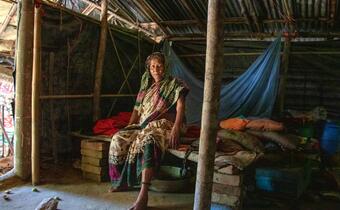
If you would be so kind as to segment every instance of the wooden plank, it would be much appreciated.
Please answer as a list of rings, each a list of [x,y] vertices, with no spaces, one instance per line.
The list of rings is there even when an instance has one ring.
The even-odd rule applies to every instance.
[[[108,167],[102,167],[94,166],[87,164],[83,164],[82,162],[81,167],[82,171],[83,171],[99,175],[103,175],[108,173]]]
[[[98,182],[104,182],[109,181],[109,177],[108,174],[106,174],[100,175],[84,171],[83,172],[83,178],[91,180]]]
[[[213,180],[214,183],[218,183],[227,185],[236,186],[240,186],[242,183],[242,175],[232,175],[216,173],[215,171],[214,175]]]
[[[240,186],[233,186],[222,184],[217,183],[213,183],[213,192],[221,194],[233,195],[234,196],[241,196],[242,194],[242,187]]]
[[[95,158],[86,156],[82,156],[82,161],[81,161],[82,163],[91,165],[96,166],[107,166],[108,164],[108,159],[106,158]]]
[[[81,143],[81,149],[87,149],[97,151],[108,151],[109,149],[110,144],[111,143],[102,141],[86,140],[82,140]]]
[[[241,198],[237,196],[228,195],[224,194],[221,194],[213,192],[211,201],[214,203],[222,204],[227,205],[232,207],[239,206],[241,202]]]
[[[236,167],[232,165],[224,166],[226,167],[222,167],[219,165],[225,165],[225,162],[220,162],[216,161],[215,163],[215,167],[214,167],[216,172],[223,174],[227,174],[231,175],[240,174],[240,170]]]
[[[92,136],[81,134],[78,132],[71,132],[70,134],[71,136],[83,138],[88,139],[98,140],[102,141],[111,142],[111,138],[110,137],[98,135],[99,136]]]
[[[106,158],[108,156],[108,152],[106,151],[97,151],[85,149],[81,149],[81,154],[87,156],[97,158]]]

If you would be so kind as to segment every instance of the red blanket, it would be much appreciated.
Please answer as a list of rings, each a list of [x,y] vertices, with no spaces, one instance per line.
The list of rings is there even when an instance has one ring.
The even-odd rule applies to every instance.
[[[116,133],[119,129],[123,128],[128,125],[130,117],[131,117],[131,112],[121,112],[117,115],[110,118],[105,119],[101,119],[95,122],[95,124],[93,128],[93,134],[96,135],[106,135],[111,136]]]

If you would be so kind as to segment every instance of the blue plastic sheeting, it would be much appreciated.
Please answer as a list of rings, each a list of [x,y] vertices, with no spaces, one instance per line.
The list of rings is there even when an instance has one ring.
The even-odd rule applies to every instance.
[[[218,116],[219,120],[242,115],[246,117],[252,116],[257,117],[271,117],[272,112],[276,97],[278,88],[280,63],[281,37],[278,37],[255,61],[245,72],[236,79],[228,84],[222,86],[220,96],[220,108]],[[203,101],[203,96],[204,82],[197,79],[185,66],[175,53],[169,44],[170,43],[164,43],[164,51],[166,55],[169,69],[171,70],[171,74],[185,81],[191,89],[186,99],[186,116],[188,124],[198,124],[201,120],[201,113]]]

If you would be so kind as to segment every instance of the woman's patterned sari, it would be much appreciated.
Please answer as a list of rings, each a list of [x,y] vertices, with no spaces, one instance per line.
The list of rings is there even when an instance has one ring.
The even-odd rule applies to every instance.
[[[174,78],[167,76],[161,82],[150,84],[151,78],[148,71],[142,76],[141,88],[138,94],[134,109],[137,110],[140,117],[140,124],[131,125],[118,132],[112,137],[109,154],[109,173],[113,188],[118,188],[122,189],[134,186],[139,184],[141,172],[145,168],[158,167],[163,154],[168,146],[168,142],[173,124],[174,123],[162,118],[162,114],[166,113],[174,106],[181,95],[186,95],[188,90],[184,83]]]

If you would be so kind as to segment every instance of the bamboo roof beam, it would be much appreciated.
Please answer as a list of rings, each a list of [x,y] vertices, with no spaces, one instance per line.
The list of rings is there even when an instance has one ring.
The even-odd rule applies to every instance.
[[[14,0],[0,0],[8,3],[12,3],[17,4],[18,2]]]
[[[172,26],[189,25],[194,25],[198,24],[197,20],[168,20],[166,21],[161,21],[159,22],[163,25]]]
[[[166,20],[159,22],[163,25],[170,26],[192,25],[196,25],[197,23],[198,25],[197,20],[191,20],[187,19],[189,20]],[[248,24],[244,17],[229,17],[224,19],[224,24]],[[297,22],[313,22],[317,21],[322,22],[329,22],[329,18],[320,17],[318,18],[302,18],[294,19],[296,23]],[[275,23],[284,23],[287,21],[284,19],[262,19],[261,22],[266,24]],[[205,24],[206,24],[206,21],[201,21]],[[146,23],[142,23],[140,24],[144,24]],[[260,21],[259,24],[261,25]],[[292,15],[291,18],[293,18]],[[264,33],[262,32],[261,32],[259,33]]]
[[[284,23],[286,23],[287,24],[289,28],[289,32],[292,32],[296,30],[295,27],[295,21],[296,23],[292,10],[292,4],[290,0],[284,0],[283,3],[283,9],[286,16],[286,19]],[[314,17],[313,19],[312,17],[312,22],[316,22]],[[304,22],[303,19],[299,19],[299,21]]]
[[[191,25],[197,25],[198,23],[198,21],[196,20],[165,20],[167,21],[163,21],[159,22],[163,25],[172,26]],[[244,18],[242,17],[229,17],[224,20],[224,24],[246,24],[246,22]],[[203,24],[204,26],[206,23],[206,21],[202,20],[201,21]]]
[[[2,24],[0,28],[0,37],[1,35],[6,29],[11,20],[15,14],[17,9],[17,4],[13,4],[8,14]]]
[[[255,33],[235,32],[227,32],[224,37],[225,39],[232,38],[236,39],[237,38],[243,39],[244,38],[255,38],[260,39],[267,38],[276,37],[280,34],[279,32],[261,33]],[[340,33],[338,32],[324,32],[326,33],[320,32],[299,32],[298,37],[301,38],[305,37],[308,38],[331,38],[340,37]],[[168,36],[165,38],[171,41],[178,41],[199,40],[206,40],[206,37],[202,36],[202,34],[186,34],[182,35],[178,35]]]
[[[158,25],[165,36],[169,34],[169,32],[167,28],[163,25],[161,23],[162,20],[158,16],[157,14],[148,3],[149,2],[141,0],[137,0],[135,1],[136,5],[137,5],[144,10],[147,15],[151,17],[152,21],[156,23]]]
[[[127,25],[131,26],[133,28],[137,29],[142,32],[149,36],[153,39],[156,37],[156,34],[152,33],[153,32],[148,31],[141,27],[137,24],[126,19],[121,17],[113,12],[109,10],[108,9],[108,13],[109,17],[114,18]],[[88,0],[81,0],[84,2],[92,5],[97,9],[101,11],[101,7],[100,6],[95,4]]]
[[[263,32],[263,28],[259,17],[257,16],[256,11],[254,6],[253,1],[248,1],[249,5],[250,12],[250,16],[251,16],[255,24],[257,31],[257,32],[261,33]]]
[[[330,27],[333,28],[334,28],[336,20],[337,13],[336,15],[337,9],[337,0],[330,0],[329,7],[330,7],[329,12],[329,17],[331,21],[330,23]]]
[[[81,13],[85,15],[89,15],[95,8],[96,7],[92,4],[89,4]]]
[[[307,51],[295,52],[297,51],[289,53],[292,55],[340,55],[340,52],[336,51]],[[263,51],[259,52],[246,52],[228,53],[224,53],[224,56],[255,56],[262,55],[263,53]],[[194,54],[181,54],[177,56],[183,58],[196,57],[204,57],[207,55],[204,53],[196,53]]]
[[[196,14],[194,11],[196,10],[189,4],[187,0],[181,0],[181,2],[189,14],[196,20],[198,25],[200,29],[203,33],[204,34],[206,34],[206,24],[202,21],[201,20]]]
[[[250,32],[254,32],[253,28],[252,27],[251,21],[250,19],[244,3],[244,0],[238,0],[239,2],[240,7],[241,9],[241,13],[243,16],[245,20],[247,25],[248,25],[248,28]]]

